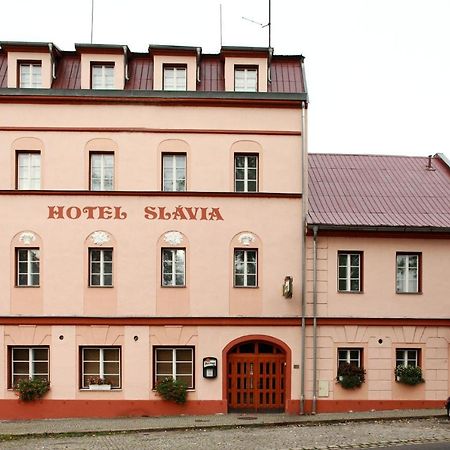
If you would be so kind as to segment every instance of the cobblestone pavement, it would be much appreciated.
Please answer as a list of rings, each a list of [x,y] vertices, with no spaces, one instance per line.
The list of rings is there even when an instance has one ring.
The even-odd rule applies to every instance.
[[[276,426],[249,428],[236,427],[232,429],[210,429],[204,428],[168,431],[140,432],[101,434],[90,433],[83,436],[68,436],[37,438],[20,438],[16,440],[0,442],[0,448],[5,449],[134,449],[175,449],[192,450],[231,449],[235,450],[244,449],[250,450],[277,449],[341,449],[393,447],[407,444],[448,442],[450,449],[450,421],[444,418],[429,418],[431,419],[361,422],[349,422],[337,424],[327,424]]]

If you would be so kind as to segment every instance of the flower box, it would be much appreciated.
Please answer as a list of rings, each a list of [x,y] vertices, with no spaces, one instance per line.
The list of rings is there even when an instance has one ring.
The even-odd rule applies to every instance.
[[[111,390],[111,385],[109,384],[90,384],[89,386],[89,390],[102,391],[107,391]]]

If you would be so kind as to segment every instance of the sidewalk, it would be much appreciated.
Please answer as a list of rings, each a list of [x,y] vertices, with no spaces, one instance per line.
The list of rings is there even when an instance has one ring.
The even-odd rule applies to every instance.
[[[0,421],[0,441],[16,436],[17,437],[35,437],[53,435],[82,435],[87,433],[106,434],[114,433],[165,431],[184,429],[226,428],[292,425],[309,425],[319,423],[331,423],[351,421],[395,420],[419,418],[429,418],[439,416],[445,417],[445,409],[426,409],[422,410],[401,410],[337,413],[331,413],[303,416],[279,414],[221,414],[206,416],[175,416],[153,417],[140,417],[101,419],[57,419],[18,421]]]

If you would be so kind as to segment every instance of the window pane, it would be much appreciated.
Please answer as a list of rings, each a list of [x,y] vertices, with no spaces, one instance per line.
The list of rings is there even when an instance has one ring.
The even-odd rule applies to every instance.
[[[172,350],[164,349],[158,349],[156,352],[156,356],[158,361],[172,361]]]
[[[106,361],[118,361],[119,359],[119,349],[115,348],[110,348],[112,349],[103,349],[103,354],[105,362]]]
[[[84,360],[91,360],[98,361],[99,359],[99,349],[84,349],[83,354]]]
[[[176,355],[177,361],[191,361],[192,357],[192,350],[190,349],[179,349],[176,351]]]

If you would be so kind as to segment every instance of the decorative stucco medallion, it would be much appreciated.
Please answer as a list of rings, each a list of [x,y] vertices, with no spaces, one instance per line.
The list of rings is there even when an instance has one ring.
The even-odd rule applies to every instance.
[[[183,236],[182,233],[176,231],[173,231],[165,233],[164,237],[164,241],[170,244],[171,245],[177,245],[181,244],[183,240]]]
[[[97,245],[101,246],[102,245],[105,243],[110,241],[110,237],[109,234],[103,231],[96,231],[91,234],[91,239],[94,244]]]
[[[238,239],[240,243],[244,246],[248,246],[254,242],[256,241],[256,239],[254,235],[250,233],[242,233],[239,237]]]
[[[36,240],[36,237],[34,233],[32,232],[26,231],[28,232],[22,232],[19,238],[20,241],[23,242],[24,245],[29,245]]]

